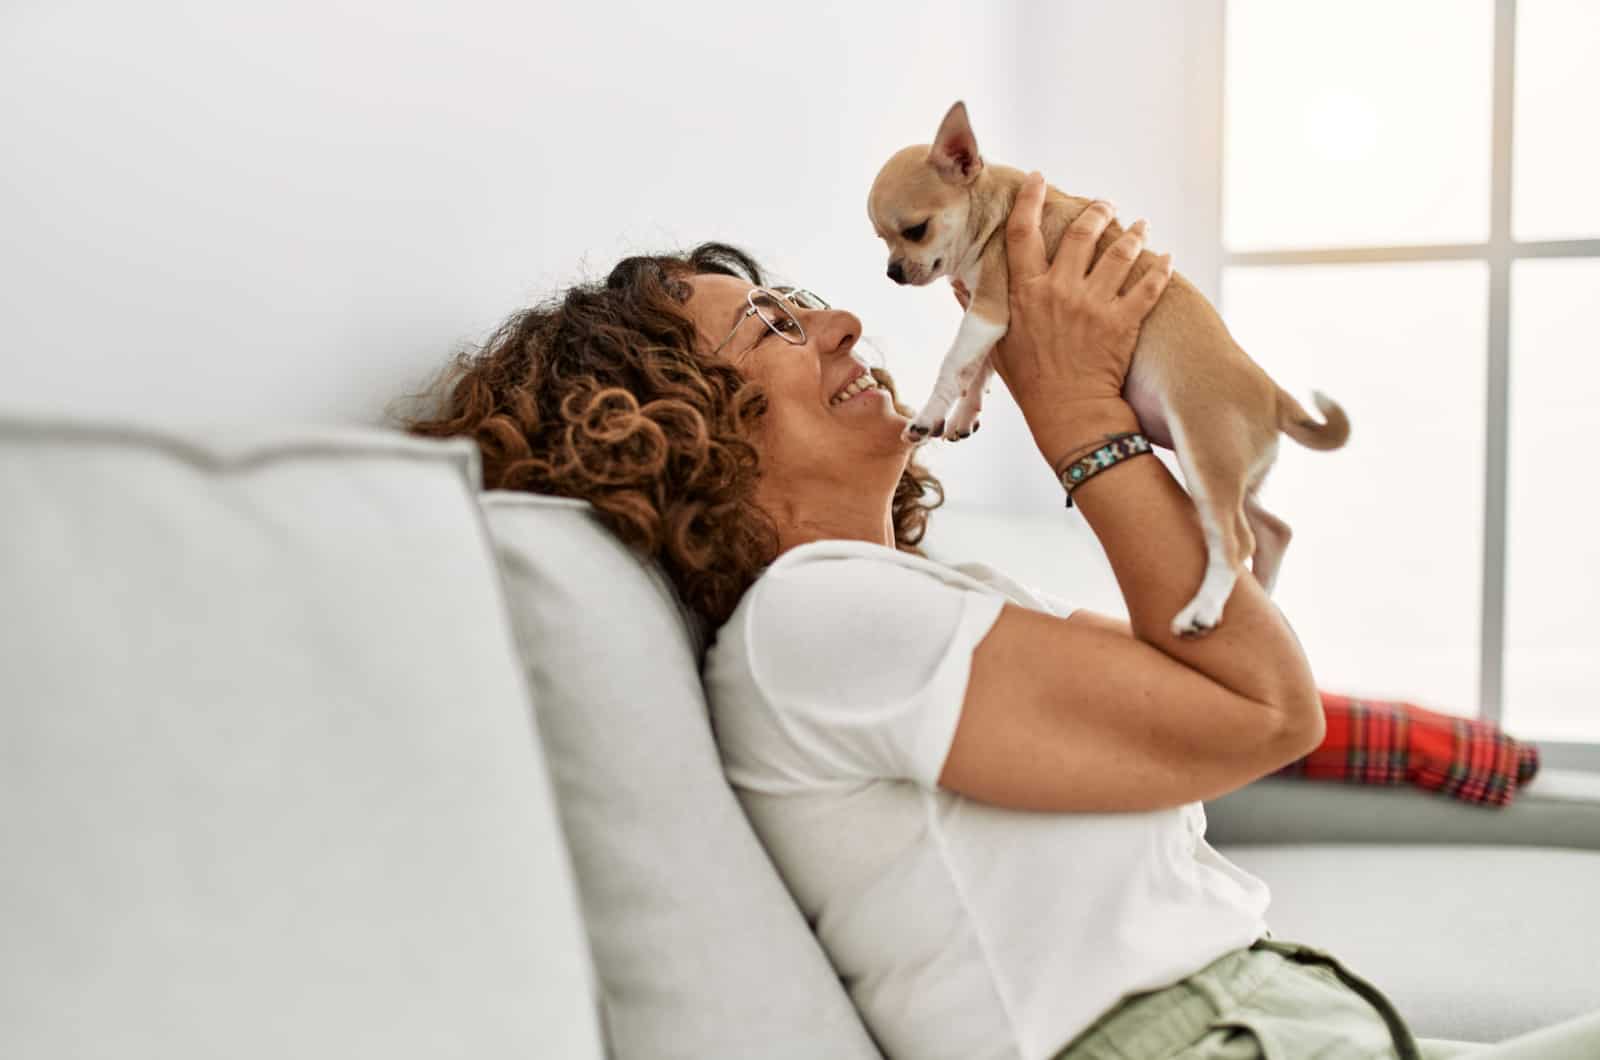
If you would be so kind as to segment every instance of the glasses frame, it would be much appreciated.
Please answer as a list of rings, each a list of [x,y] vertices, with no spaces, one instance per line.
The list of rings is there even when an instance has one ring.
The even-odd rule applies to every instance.
[[[803,345],[807,340],[803,323],[795,313],[785,308],[785,304],[808,310],[827,310],[831,305],[810,289],[785,286],[770,288],[756,286],[750,289],[746,296],[747,308],[741,315],[726,338],[712,351],[713,355],[720,353],[737,334],[744,323],[753,315],[758,316],[769,331],[790,345]],[[798,332],[792,333],[781,331],[769,320],[755,301],[757,294],[770,296],[794,324]]]

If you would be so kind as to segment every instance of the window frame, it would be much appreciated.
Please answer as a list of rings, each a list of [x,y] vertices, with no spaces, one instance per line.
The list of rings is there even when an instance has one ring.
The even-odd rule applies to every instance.
[[[1486,262],[1489,272],[1483,547],[1478,703],[1476,717],[1498,725],[1502,721],[1504,692],[1509,388],[1510,276],[1515,261],[1545,258],[1600,258],[1600,239],[1516,241],[1511,230],[1513,136],[1517,0],[1494,0],[1490,210],[1490,230],[1487,242],[1268,251],[1230,251],[1221,237],[1219,212],[1219,292],[1221,271],[1235,266],[1283,266],[1472,260]],[[1600,771],[1600,742],[1534,741],[1547,767]],[[1220,70],[1215,125],[1218,134],[1217,181],[1219,207],[1226,174],[1225,124],[1227,80],[1226,29],[1219,33]],[[1222,0],[1222,26],[1226,27],[1226,0]]]

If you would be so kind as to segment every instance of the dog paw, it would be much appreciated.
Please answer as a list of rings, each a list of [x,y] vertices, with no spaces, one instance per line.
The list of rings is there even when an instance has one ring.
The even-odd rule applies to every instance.
[[[1174,635],[1182,639],[1197,639],[1209,633],[1215,626],[1200,625],[1193,619],[1183,620],[1175,619],[1172,625],[1172,631]]]
[[[963,400],[958,405],[949,419],[946,431],[946,438],[950,441],[957,441],[968,437],[976,431],[979,425],[978,410],[971,407]]]
[[[1196,597],[1172,620],[1171,629],[1174,636],[1186,639],[1198,638],[1210,632],[1219,624],[1222,616],[1222,604],[1226,600],[1214,602],[1201,595]]]
[[[904,428],[902,435],[903,439],[915,443],[919,443],[926,440],[930,437],[939,437],[943,435],[946,427],[946,420],[941,416],[936,418],[925,413],[920,415]]]

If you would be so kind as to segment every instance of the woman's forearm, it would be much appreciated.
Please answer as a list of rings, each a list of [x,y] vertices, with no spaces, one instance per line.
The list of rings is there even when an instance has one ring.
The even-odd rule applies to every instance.
[[[1239,577],[1227,602],[1221,624],[1207,635],[1183,639],[1171,633],[1171,622],[1199,588],[1207,565],[1207,545],[1195,505],[1161,460],[1133,457],[1075,486],[1072,499],[1097,535],[1109,559],[1129,611],[1130,626],[1137,637],[1237,693],[1283,712],[1284,720],[1295,728],[1321,726],[1320,702],[1307,658],[1287,621],[1252,576]],[[1107,400],[1033,426],[1042,451],[1055,468],[1067,457],[1110,434],[1139,429],[1138,419],[1127,402]]]

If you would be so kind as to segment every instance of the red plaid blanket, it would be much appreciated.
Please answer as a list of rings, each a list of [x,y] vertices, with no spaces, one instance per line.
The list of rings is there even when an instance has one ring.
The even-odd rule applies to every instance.
[[[1509,804],[1517,788],[1534,777],[1540,765],[1537,747],[1514,740],[1487,722],[1433,712],[1406,702],[1365,699],[1320,692],[1327,722],[1325,739],[1314,752],[1278,770],[1274,775],[1391,785],[1408,782],[1473,803],[1499,805]]]

